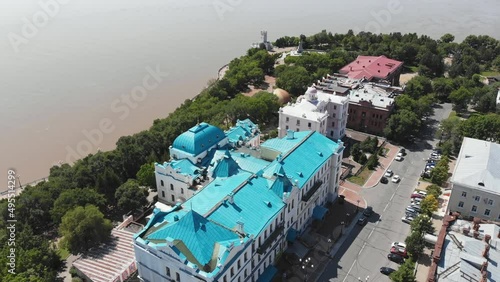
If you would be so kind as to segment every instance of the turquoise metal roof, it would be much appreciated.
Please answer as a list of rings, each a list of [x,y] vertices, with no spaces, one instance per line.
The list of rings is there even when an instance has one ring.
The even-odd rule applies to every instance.
[[[206,150],[216,144],[222,140],[226,137],[224,132],[219,128],[206,123],[200,123],[187,131],[178,136],[174,141],[172,145],[174,149],[186,152],[193,155],[197,155],[202,152]]]
[[[236,192],[233,196],[234,203],[226,202],[213,211],[207,218],[219,223],[228,228],[232,229],[236,227],[239,220],[244,223],[244,232],[256,236],[265,229],[285,205],[280,198],[272,191],[268,185],[268,180],[262,177],[256,177],[251,179],[248,183]]]
[[[286,136],[280,139],[281,138],[276,138],[270,139],[264,142],[261,146],[262,147],[268,148],[282,153],[283,155],[289,152],[292,148],[298,144],[309,134],[310,134],[310,131],[302,131],[300,132],[293,132],[294,138],[289,138]]]
[[[302,143],[292,151],[289,150],[288,154],[280,161],[288,177],[292,177],[292,184],[297,180],[297,185],[301,188],[330,157],[338,150],[339,144],[317,132],[313,132],[308,138],[309,131],[304,137],[304,132],[300,132],[294,136],[302,136]]]
[[[239,167],[246,171],[250,172],[255,174],[256,173],[260,171],[270,164],[268,161],[251,156],[252,155],[236,152],[231,152],[231,154],[234,160],[238,163]]]
[[[234,240],[239,240],[239,236],[235,233],[208,220],[199,214],[193,211],[190,211],[178,220],[146,236],[147,240],[166,240],[173,242],[174,240],[178,240],[182,242],[200,265],[204,266],[210,262],[215,251],[216,243]]]
[[[226,131],[226,135],[231,143],[236,143],[236,142],[241,140],[245,140],[245,138],[249,136],[253,136],[255,131],[257,130],[257,126],[250,119],[246,119],[242,121],[238,120],[235,127],[233,127],[230,129]]]
[[[238,173],[240,169],[238,165],[232,157],[230,153],[226,149],[224,156],[216,161],[215,168],[213,169],[212,176],[214,178],[218,178],[222,177],[225,178],[229,177]]]
[[[182,159],[180,160],[174,160],[169,163],[171,167],[175,170],[178,170],[180,173],[189,175],[195,177],[199,175],[200,173],[200,168],[199,168],[192,163],[189,159]]]

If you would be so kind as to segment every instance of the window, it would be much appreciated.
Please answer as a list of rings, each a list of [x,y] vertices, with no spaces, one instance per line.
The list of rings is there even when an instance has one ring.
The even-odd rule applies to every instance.
[[[473,205],[471,211],[473,212],[477,212],[477,206]]]
[[[334,131],[333,132],[332,130],[330,135],[333,137]]]
[[[311,128],[311,123],[309,121],[308,126],[308,128]]]
[[[334,110],[338,109],[337,108],[336,104],[335,106],[334,104]]]
[[[241,262],[239,259],[237,262],[237,265],[238,271],[241,267]]]
[[[488,201],[488,205],[493,205],[493,200],[489,199]]]
[[[162,188],[164,185],[164,181],[162,180],[160,181]]]
[[[296,132],[299,132],[299,128],[296,128]]]
[[[171,198],[172,202],[175,202],[175,198],[174,195],[171,195]]]
[[[247,254],[245,251],[244,256],[244,262],[247,262],[248,259]]]
[[[180,282],[178,281],[180,281],[180,274],[178,273],[176,273],[176,281]]]
[[[227,277],[225,275],[223,278],[223,282],[227,282]]]
[[[165,191],[162,191],[162,197],[165,198]]]
[[[466,197],[467,196],[467,192],[462,192],[462,197]]]
[[[234,267],[231,267],[230,274],[232,278],[234,275]]]
[[[484,213],[485,216],[489,216],[491,211],[488,209],[486,209]]]
[[[458,205],[458,207],[463,208],[464,204],[463,200],[462,202],[461,200]]]
[[[366,117],[366,112],[362,112],[362,116],[363,118]]]
[[[267,237],[267,230],[265,230],[264,233],[264,239],[268,238]]]
[[[300,120],[297,120],[297,121],[296,125],[300,125]]]
[[[480,200],[480,196],[474,196],[474,200],[477,202],[481,201]]]
[[[286,128],[287,131],[289,128],[288,124],[285,128]]]
[[[247,270],[246,268],[244,271],[244,276],[246,279],[248,275]]]
[[[181,194],[184,194],[184,191],[182,187],[181,190]]]
[[[289,117],[286,117],[286,122],[289,122]]]
[[[332,113],[332,117],[335,118],[336,118],[336,114],[334,113]]]
[[[168,267],[166,267],[166,275],[170,277],[171,273],[170,275],[170,268]]]
[[[173,192],[174,188],[173,184],[170,184],[170,188]]]

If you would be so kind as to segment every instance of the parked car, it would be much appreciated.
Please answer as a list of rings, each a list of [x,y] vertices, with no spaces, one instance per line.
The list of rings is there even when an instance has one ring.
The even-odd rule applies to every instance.
[[[406,245],[407,246],[405,243],[401,242],[393,242],[391,245],[391,247],[398,247],[406,249]]]
[[[385,172],[384,176],[387,177],[391,177],[393,175],[393,171],[389,169]]]
[[[402,257],[407,258],[408,258],[408,256],[406,250],[404,248],[392,247],[391,248],[390,252],[393,254],[401,255]]]
[[[406,152],[405,148],[401,148],[399,152],[400,153],[404,156],[405,154],[406,156]]]
[[[365,210],[363,211],[363,215],[367,217],[371,216],[373,213],[373,208],[371,206],[367,206]]]
[[[415,192],[409,197],[413,199],[418,198],[423,198],[425,197],[421,194]]]
[[[391,181],[394,183],[398,183],[400,180],[400,179],[399,175],[394,175],[396,176],[393,176]]]
[[[425,197],[427,196],[427,192],[420,190],[418,191],[417,192],[417,193]]]
[[[401,257],[403,256],[397,254],[389,253],[387,256],[389,260],[394,262],[400,264],[404,263],[404,257]]]
[[[361,225],[365,225],[367,222],[367,218],[363,216],[359,218],[357,224],[363,226]]]
[[[386,184],[388,183],[388,178],[384,176],[380,179],[380,181],[381,183]]]
[[[389,275],[397,270],[394,269],[389,267],[381,267],[380,270],[381,273],[385,275]]]
[[[403,160],[403,156],[401,154],[400,156],[400,152],[395,158],[396,161],[402,161]]]
[[[405,208],[405,212],[408,213],[416,214],[418,213],[415,209],[410,206],[409,206]]]
[[[413,204],[409,206],[416,211],[418,213],[422,212],[421,211],[421,209],[419,205],[418,205]]]
[[[402,222],[409,224],[414,220],[414,218],[409,216],[404,216],[406,217],[402,217]]]

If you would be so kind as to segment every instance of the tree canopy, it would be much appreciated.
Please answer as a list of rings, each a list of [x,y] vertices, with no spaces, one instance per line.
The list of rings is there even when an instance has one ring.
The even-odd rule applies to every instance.
[[[117,190],[115,194],[115,198],[117,199],[117,205],[119,209],[126,213],[126,212],[135,210],[141,208],[147,204],[147,198],[148,192],[145,188],[140,188],[138,181],[133,179],[129,179],[129,180],[120,186]]]

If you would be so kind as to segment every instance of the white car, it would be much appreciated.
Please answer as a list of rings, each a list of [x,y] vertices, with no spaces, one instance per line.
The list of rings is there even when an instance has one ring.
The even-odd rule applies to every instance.
[[[391,245],[391,247],[403,248],[406,249],[406,244],[402,242],[393,242]]]
[[[402,153],[398,154],[395,158],[396,161],[402,161],[403,159],[403,157],[399,155]]]
[[[409,224],[412,223],[410,222],[414,220],[414,218],[412,217],[402,217],[402,222]]]
[[[417,193],[425,197],[427,196],[427,192],[420,190],[418,191],[417,192]]]
[[[394,183],[398,183],[400,180],[400,179],[399,175],[394,175],[396,176],[393,176],[391,181]]]
[[[393,171],[389,169],[388,169],[384,175],[386,177],[391,177],[393,175]]]

